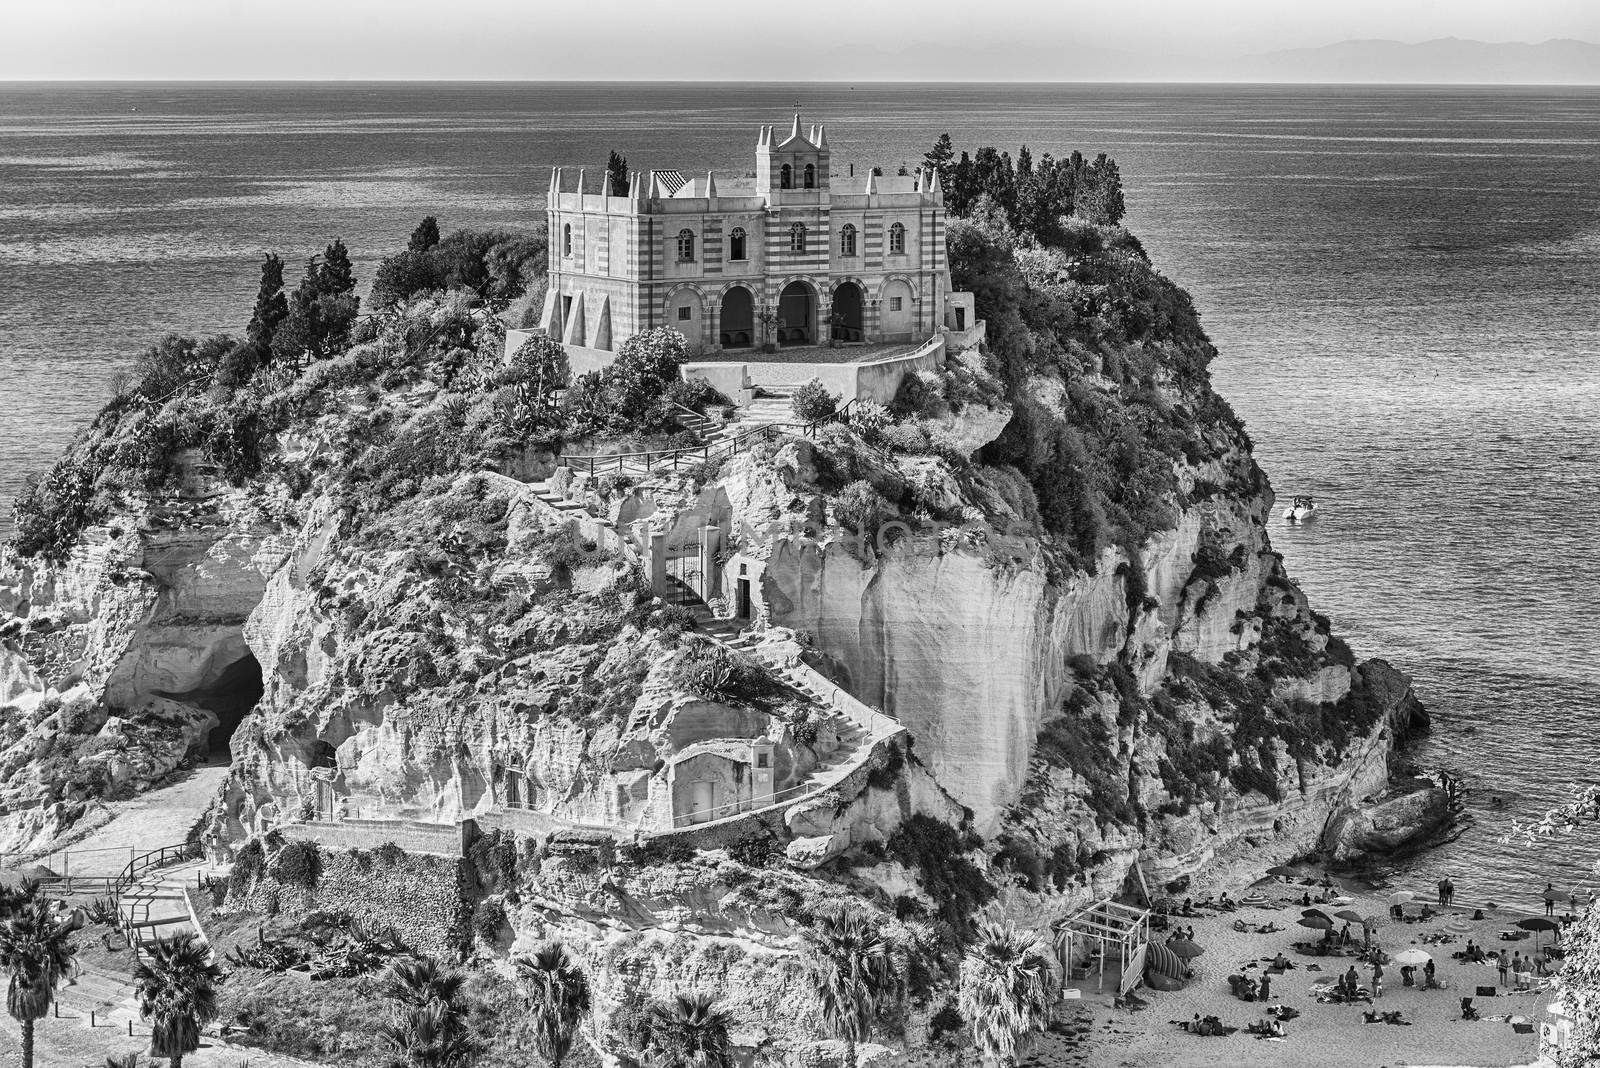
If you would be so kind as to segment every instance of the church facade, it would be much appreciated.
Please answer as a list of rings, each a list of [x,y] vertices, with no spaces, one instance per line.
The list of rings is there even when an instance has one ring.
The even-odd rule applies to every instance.
[[[687,181],[677,170],[633,173],[626,196],[614,196],[580,170],[575,179],[559,167],[552,174],[547,203],[550,243],[548,289],[539,327],[568,345],[607,351],[634,333],[663,325],[679,330],[699,353],[825,343],[915,341],[945,326],[964,328],[968,307],[950,300],[943,195],[936,171],[896,177],[834,174],[825,127],[812,126],[802,134],[798,113],[788,136],[779,140],[772,125],[759,129],[753,183],[708,175]]]

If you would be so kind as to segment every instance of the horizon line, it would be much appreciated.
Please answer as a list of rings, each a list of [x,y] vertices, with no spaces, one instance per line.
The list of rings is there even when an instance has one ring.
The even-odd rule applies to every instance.
[[[385,85],[428,84],[469,85],[531,85],[556,86],[579,85],[720,85],[765,86],[794,85],[833,86],[877,85],[960,86],[984,85],[1005,86],[1177,86],[1422,88],[1600,88],[1600,81],[1499,82],[1442,80],[1407,82],[1373,81],[1244,81],[1221,79],[963,79],[841,78],[806,81],[733,78],[677,79],[554,79],[443,77],[363,77],[359,78],[309,77],[249,78],[176,77],[172,78],[0,78],[0,87],[27,85]]]

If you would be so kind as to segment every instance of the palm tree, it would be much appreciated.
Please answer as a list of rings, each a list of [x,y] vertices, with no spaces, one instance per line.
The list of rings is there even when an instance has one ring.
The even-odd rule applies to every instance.
[[[389,1062],[388,1068],[453,1068],[466,1063],[474,1048],[462,1029],[455,1007],[446,1002],[435,1000],[422,1005],[410,1004],[401,1009],[394,1020],[379,1026],[378,1035],[399,1055]]]
[[[54,1002],[56,987],[71,968],[77,948],[69,936],[83,925],[81,917],[70,915],[58,918],[51,903],[37,895],[37,884],[31,884],[27,903],[14,900],[12,917],[0,926],[0,966],[9,972],[7,1011],[22,1024],[22,1067],[32,1068],[34,1053],[34,1033],[36,1021],[48,1015]]]
[[[716,998],[709,995],[692,993],[678,996],[667,1002],[657,1002],[651,1006],[645,1045],[649,1068],[729,1068],[731,1061],[729,1031],[731,1017],[715,1008]]]
[[[138,1052],[130,1052],[119,1055],[107,1055],[104,1060],[104,1068],[137,1068],[138,1060]]]
[[[536,1049],[553,1068],[560,1068],[570,1050],[582,1019],[591,1009],[591,998],[587,977],[560,942],[550,942],[538,950],[532,958],[520,958],[514,961],[532,1009]]]
[[[897,1000],[904,986],[891,941],[859,915],[837,912],[820,916],[814,926],[805,932],[806,966],[816,990],[824,1026],[846,1043],[846,1065],[856,1068],[857,1044],[865,1039],[881,1009]]]
[[[1008,925],[984,925],[960,966],[958,1010],[971,1022],[975,1044],[987,1061],[1003,1065],[1015,1065],[1018,1052],[1032,1032],[1042,1030],[1050,1021],[1053,958],[1048,946],[1032,933],[1018,931]]]
[[[393,963],[386,977],[385,994],[405,1006],[421,1008],[438,1002],[454,1012],[457,1008],[465,983],[464,974],[443,969],[435,958],[421,957]]]
[[[218,988],[225,978],[208,945],[194,931],[157,941],[135,968],[133,974],[141,1018],[152,1023],[151,1056],[170,1058],[172,1068],[181,1068],[183,1056],[198,1049],[201,1029],[218,1015]]]

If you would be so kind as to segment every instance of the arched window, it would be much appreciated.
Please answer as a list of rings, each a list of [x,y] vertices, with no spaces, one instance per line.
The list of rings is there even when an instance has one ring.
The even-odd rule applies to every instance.
[[[857,231],[853,224],[845,224],[840,231],[840,255],[844,257],[852,257],[856,255],[857,243]]]
[[[781,166],[780,173],[780,189],[788,189],[792,188],[792,169],[790,165],[786,163]]]
[[[806,249],[806,228],[804,224],[796,222],[790,228],[790,251],[794,253],[804,253]]]
[[[905,226],[897,221],[891,225],[889,232],[889,254],[905,254]]]
[[[562,256],[569,257],[573,254],[572,232],[572,228],[571,224],[564,224],[562,234]]]
[[[813,164],[807,163],[804,169],[804,188],[809,189],[815,188],[816,182],[816,169]]]
[[[692,262],[694,258],[694,249],[695,235],[691,229],[685,228],[678,232],[677,239],[677,257],[679,262]]]
[[[730,232],[729,245],[729,260],[742,261],[747,260],[746,241],[747,235],[745,229],[741,227],[736,227]]]

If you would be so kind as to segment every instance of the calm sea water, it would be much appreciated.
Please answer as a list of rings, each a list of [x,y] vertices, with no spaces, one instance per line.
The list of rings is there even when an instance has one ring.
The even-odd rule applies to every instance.
[[[340,85],[0,86],[0,494],[9,499],[26,472],[43,468],[101,402],[108,374],[159,333],[237,330],[247,314],[261,252],[275,249],[294,264],[341,235],[366,269],[429,212],[448,225],[526,225],[539,219],[550,164],[599,170],[613,147],[637,166],[748,172],[759,122],[784,123],[797,96],[807,119],[827,122],[837,170],[915,162],[941,130],[963,145],[1028,143],[1035,152],[1108,151],[1119,159],[1128,191],[1129,220],[1165,271],[1191,290],[1220,349],[1215,382],[1247,421],[1279,493],[1315,491],[1327,514],[1308,529],[1272,529],[1293,573],[1361,655],[1384,655],[1415,676],[1439,728],[1420,756],[1466,775],[1477,822],[1463,838],[1411,865],[1419,879],[1453,873],[1464,897],[1508,896],[1588,878],[1597,843],[1542,853],[1499,843],[1511,817],[1532,815],[1600,768],[1600,373],[1600,90],[1172,87]]]

